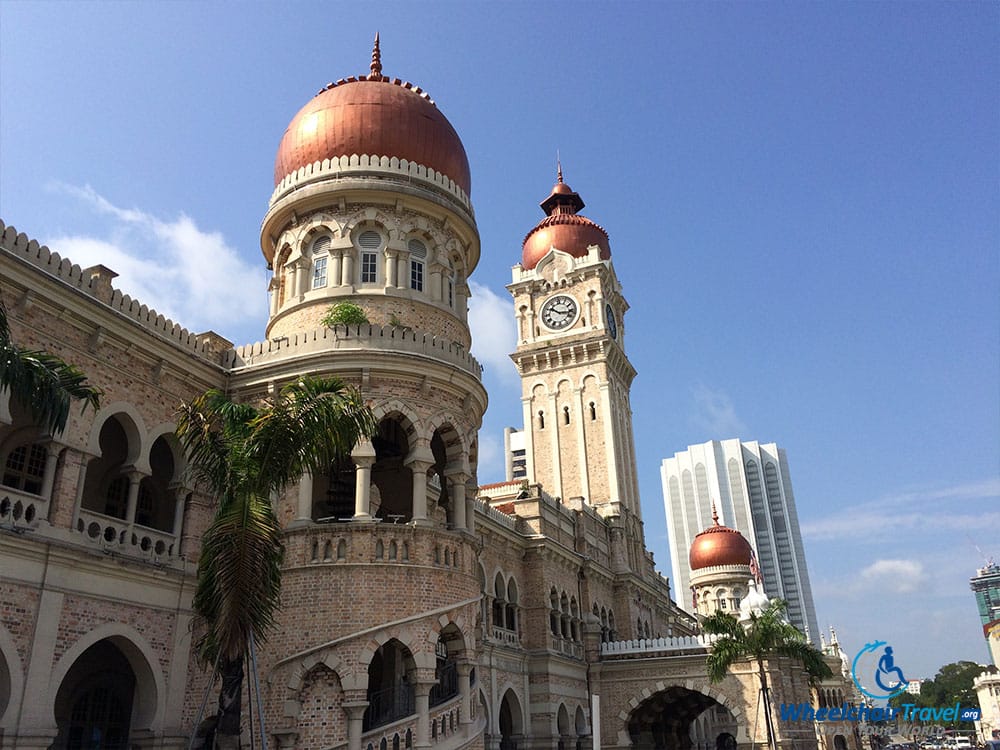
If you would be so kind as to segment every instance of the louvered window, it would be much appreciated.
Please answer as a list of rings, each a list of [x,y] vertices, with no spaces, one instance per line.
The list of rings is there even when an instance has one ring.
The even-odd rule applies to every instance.
[[[410,288],[419,291],[423,291],[424,283],[424,264],[427,254],[427,248],[420,240],[409,240],[408,247],[410,254]]]
[[[313,267],[312,286],[313,289],[321,288],[327,286],[327,274],[328,252],[332,242],[330,237],[325,235],[320,237],[313,243],[312,250]]]
[[[375,231],[367,230],[369,231],[362,232],[358,238],[358,243],[361,249],[361,283],[377,283],[377,251],[381,248],[382,242],[381,236]]]

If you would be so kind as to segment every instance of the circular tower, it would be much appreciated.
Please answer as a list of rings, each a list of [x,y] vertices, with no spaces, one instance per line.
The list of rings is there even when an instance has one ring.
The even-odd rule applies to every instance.
[[[695,537],[690,549],[691,585],[697,614],[705,617],[721,610],[738,617],[741,602],[747,592],[747,583],[752,577],[753,549],[740,532],[720,524],[718,515],[713,504],[713,524]]]
[[[471,182],[466,152],[456,132],[428,95],[412,84],[383,75],[377,36],[369,74],[328,84],[293,117],[280,142],[275,163],[275,187],[261,230],[261,248],[272,272],[267,341],[237,350],[233,371],[233,387],[248,398],[261,397],[301,373],[339,377],[359,390],[378,416],[378,433],[324,473],[305,477],[278,501],[278,513],[286,528],[281,611],[263,657],[261,679],[267,684],[267,726],[287,747],[320,748],[346,743],[351,749],[429,745],[431,729],[442,721],[473,739],[479,730],[478,704],[471,700],[479,594],[473,517],[478,428],[487,404],[479,363],[469,354],[471,339],[467,318],[468,278],[479,261],[479,237],[469,197]]]

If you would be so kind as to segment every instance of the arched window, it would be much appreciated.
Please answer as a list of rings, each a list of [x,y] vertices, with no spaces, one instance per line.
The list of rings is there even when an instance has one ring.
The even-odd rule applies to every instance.
[[[507,591],[506,622],[506,629],[510,631],[517,631],[517,617],[518,589],[516,583],[512,576],[508,584]]]
[[[8,456],[5,464],[2,483],[6,486],[21,490],[33,494],[40,495],[47,455],[46,448],[38,443],[28,445],[21,445],[13,449]]]
[[[593,422],[597,419],[597,414],[595,402],[591,401],[589,404],[590,417]]]
[[[362,284],[373,284],[377,282],[378,253],[382,245],[382,238],[378,233],[372,230],[366,230],[359,235],[357,241],[360,251],[361,268],[360,279]]]
[[[312,278],[312,289],[322,288],[327,286],[327,271],[328,255],[329,249],[332,243],[330,236],[325,235],[316,239],[312,246],[313,273]]]
[[[564,424],[569,425],[570,423],[570,411],[568,406],[564,406],[563,408]]]
[[[427,255],[427,250],[425,245],[419,240],[414,239],[409,241],[408,245],[408,249],[410,253],[410,288],[416,291],[423,291],[424,285],[424,266]]]
[[[453,275],[449,275],[447,279],[447,298],[448,306],[454,308],[454,289],[455,283]]]
[[[539,429],[544,429],[545,427],[544,412],[539,410],[538,415]]]

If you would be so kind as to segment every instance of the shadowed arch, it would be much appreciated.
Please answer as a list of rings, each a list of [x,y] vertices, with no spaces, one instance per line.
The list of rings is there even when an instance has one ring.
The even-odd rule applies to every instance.
[[[660,683],[656,692],[643,690],[644,698],[640,701],[632,700],[633,710],[624,718],[630,746],[642,750],[691,750],[697,746],[698,742],[693,735],[703,733],[714,741],[715,737],[724,731],[735,733],[738,728],[738,713],[715,698],[716,691],[701,691],[680,686],[664,686]],[[696,727],[695,722],[711,709],[711,713]]]
[[[164,721],[166,697],[165,680],[155,653],[151,646],[137,630],[123,623],[105,623],[79,638],[63,655],[52,671],[50,681],[51,685],[61,685],[72,667],[88,649],[105,640],[115,647],[127,661],[135,677],[135,688],[131,730],[161,730]],[[52,723],[55,723],[55,705],[48,706]]]

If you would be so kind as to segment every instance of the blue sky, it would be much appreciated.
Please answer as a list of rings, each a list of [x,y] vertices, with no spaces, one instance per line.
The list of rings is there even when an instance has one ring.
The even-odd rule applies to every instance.
[[[558,149],[567,181],[588,203],[584,213],[606,227],[630,309],[626,319],[628,352],[639,373],[632,397],[647,540],[665,574],[670,570],[658,469],[660,459],[699,441],[735,437],[778,443],[787,450],[821,624],[833,624],[848,650],[876,637],[890,641],[907,676],[929,676],[950,660],[988,658],[968,581],[985,554],[1000,557],[1000,60],[1000,11],[995,3],[378,3],[187,3],[2,2],[0,13],[0,218],[82,264],[101,261],[121,274],[116,283],[192,330],[214,329],[239,344],[261,339],[266,308],[259,228],[271,190],[274,153],[288,120],[327,81],[367,72],[372,34],[381,31],[384,71],[426,88],[461,135],[470,159],[483,254],[474,278],[474,350],[484,363],[491,402],[483,429],[480,481],[500,480],[502,427],[520,422],[519,384],[507,357],[514,340],[505,283],[553,182]]]

